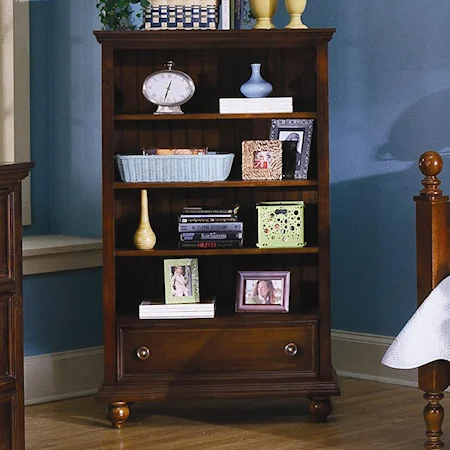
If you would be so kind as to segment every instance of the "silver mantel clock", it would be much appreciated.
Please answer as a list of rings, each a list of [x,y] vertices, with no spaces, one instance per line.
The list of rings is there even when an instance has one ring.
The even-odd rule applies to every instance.
[[[169,61],[165,64],[166,69],[155,72],[149,75],[145,80],[142,87],[143,94],[146,99],[157,106],[157,111],[153,114],[184,114],[180,106],[190,100],[194,94],[195,90],[195,85],[191,77],[184,72],[177,70],[173,70],[174,63]]]

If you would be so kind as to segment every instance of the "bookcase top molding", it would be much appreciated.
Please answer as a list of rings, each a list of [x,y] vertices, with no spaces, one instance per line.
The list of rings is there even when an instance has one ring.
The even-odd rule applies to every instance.
[[[199,31],[185,30],[163,31],[135,31],[131,30],[117,31],[93,31],[99,43],[117,48],[159,48],[171,46],[178,48],[228,48],[251,47],[284,47],[295,47],[318,41],[328,42],[332,39],[335,29],[331,28],[309,28],[311,29],[293,30],[282,29],[274,30],[227,30]]]

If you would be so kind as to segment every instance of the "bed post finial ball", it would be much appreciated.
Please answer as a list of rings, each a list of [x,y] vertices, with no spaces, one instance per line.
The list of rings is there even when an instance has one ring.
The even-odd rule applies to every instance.
[[[420,196],[435,200],[438,196],[442,198],[442,190],[438,189],[441,182],[437,177],[437,176],[441,171],[443,167],[443,161],[441,156],[436,152],[432,151],[428,151],[421,155],[419,162],[419,167],[423,175],[425,176],[421,183],[425,187],[420,192]]]
[[[419,162],[419,167],[422,173],[427,176],[437,176],[442,170],[443,166],[443,162],[442,158],[439,153],[432,151],[427,151],[421,155]]]

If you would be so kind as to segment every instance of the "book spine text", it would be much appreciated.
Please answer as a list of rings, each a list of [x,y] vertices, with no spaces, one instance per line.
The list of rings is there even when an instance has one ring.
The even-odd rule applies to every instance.
[[[180,235],[180,240],[182,241],[207,240],[205,241],[214,240],[235,240],[242,239],[243,235],[241,232],[196,232],[198,233],[192,232],[181,232]]]
[[[178,241],[179,248],[200,248],[204,249],[219,248],[242,248],[243,244],[243,240],[234,240],[212,241],[204,241],[195,240],[191,241]]]

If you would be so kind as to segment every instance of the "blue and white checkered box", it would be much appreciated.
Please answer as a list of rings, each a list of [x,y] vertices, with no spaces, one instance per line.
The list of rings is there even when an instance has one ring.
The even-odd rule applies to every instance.
[[[198,5],[185,6],[179,5],[168,5],[150,6],[145,10],[145,30],[183,29],[205,29],[216,30],[218,25],[219,18],[217,6],[213,5],[202,6]]]

